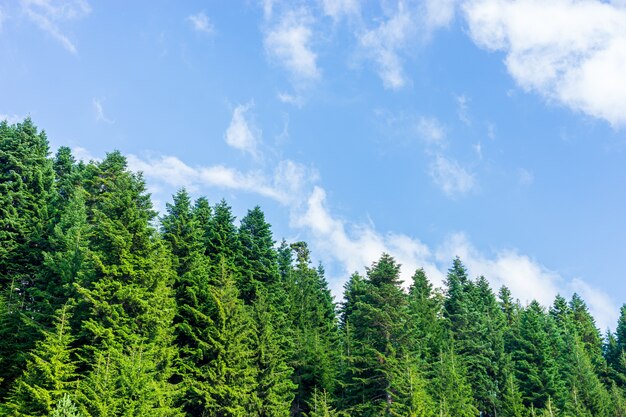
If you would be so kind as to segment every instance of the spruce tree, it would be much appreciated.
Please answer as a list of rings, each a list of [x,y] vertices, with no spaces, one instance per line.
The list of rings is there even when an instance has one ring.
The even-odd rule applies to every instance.
[[[54,331],[43,331],[44,338],[36,342],[35,348],[29,353],[24,372],[14,383],[8,396],[5,411],[7,415],[17,416],[46,415],[52,412],[55,405],[65,395],[72,393],[76,390],[78,377],[71,344],[73,340],[70,325],[70,314],[68,306],[63,306],[55,315]]]
[[[176,411],[172,406],[172,391],[168,381],[172,372],[171,364],[174,352],[172,348],[172,324],[174,313],[174,301],[170,286],[174,276],[167,250],[151,225],[155,215],[141,175],[131,173],[127,170],[125,158],[118,152],[112,152],[101,163],[88,165],[86,175],[86,186],[89,193],[88,206],[89,219],[93,227],[90,242],[95,268],[92,279],[79,284],[79,308],[84,312],[79,341],[81,345],[81,368],[90,373],[99,372],[94,368],[102,352],[106,355],[111,365],[108,369],[125,400],[120,404],[119,413],[127,413],[144,410],[163,415],[175,415]],[[88,404],[82,404],[92,415],[96,410]],[[151,381],[148,385],[140,386],[133,381]]]
[[[450,347],[447,351],[441,350],[439,358],[439,362],[436,368],[434,387],[439,408],[439,417],[474,417],[480,413],[473,403],[473,398],[471,387],[467,381],[466,372],[458,357]]]
[[[253,318],[255,323],[256,333],[254,339],[254,363],[257,371],[256,384],[256,395],[259,401],[258,416],[263,417],[274,417],[289,416],[296,386],[291,380],[293,370],[288,364],[288,354],[283,348],[287,343],[283,340],[285,336],[278,332],[273,324],[274,317],[268,301],[268,296],[265,289],[261,288],[256,293],[256,297],[253,307]]]
[[[10,127],[5,121],[0,122],[0,292],[5,294],[7,313],[3,318],[4,325],[0,329],[0,386],[0,401],[6,394],[9,386],[22,370],[26,359],[25,353],[34,346],[34,342],[40,338],[40,333],[37,329],[38,325],[50,324],[51,310],[40,310],[40,304],[47,301],[46,282],[41,275],[43,252],[46,248],[46,235],[49,229],[52,216],[50,207],[54,194],[53,186],[54,174],[51,161],[48,157],[48,142],[44,132],[39,131],[28,117],[24,122]]]

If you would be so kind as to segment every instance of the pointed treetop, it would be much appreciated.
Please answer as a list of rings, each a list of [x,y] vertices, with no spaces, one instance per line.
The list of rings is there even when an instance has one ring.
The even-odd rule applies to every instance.
[[[384,253],[379,260],[373,263],[371,267],[366,268],[368,280],[375,286],[380,286],[388,284],[399,286],[402,282],[400,279],[400,271],[401,265],[397,263],[391,255]]]

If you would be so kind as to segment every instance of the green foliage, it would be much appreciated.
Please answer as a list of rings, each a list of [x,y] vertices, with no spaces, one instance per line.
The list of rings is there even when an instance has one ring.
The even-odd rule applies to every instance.
[[[36,343],[35,348],[29,353],[24,372],[14,383],[7,399],[6,408],[9,415],[23,416],[48,414],[52,411],[55,404],[67,394],[72,392],[76,389],[78,376],[76,370],[76,365],[72,357],[72,351],[71,344],[73,339],[70,333],[69,321],[70,315],[68,307],[64,306],[56,313],[54,331],[44,331],[44,338]]]
[[[441,351],[438,365],[436,370],[435,383],[436,397],[438,402],[439,410],[438,415],[442,417],[475,417],[480,413],[473,403],[471,386],[467,382],[466,372],[462,364],[452,349],[446,351]]]
[[[407,290],[401,286],[400,265],[387,253],[366,269],[366,277],[353,273],[344,287],[344,299],[338,312],[322,266],[312,267],[309,247],[303,242],[274,244],[271,227],[258,206],[247,212],[237,228],[230,206],[223,200],[212,208],[204,196],[193,202],[184,188],[176,193],[156,228],[156,217],[142,175],[129,171],[123,154],[112,151],[102,162],[77,163],[68,147],[62,147],[50,158],[46,136],[28,119],[15,126],[0,122],[0,414],[10,416],[102,417],[131,416],[333,417],[337,416],[508,417],[626,417],[626,304],[622,308],[616,330],[602,337],[584,301],[575,293],[569,301],[559,295],[548,312],[534,300],[524,309],[505,286],[495,296],[486,278],[471,279],[460,258],[454,259],[445,281],[445,292],[433,288],[422,269],[417,269]]]
[[[80,413],[68,394],[64,394],[64,395],[58,402],[55,408],[50,415],[50,417],[82,417],[82,414]]]

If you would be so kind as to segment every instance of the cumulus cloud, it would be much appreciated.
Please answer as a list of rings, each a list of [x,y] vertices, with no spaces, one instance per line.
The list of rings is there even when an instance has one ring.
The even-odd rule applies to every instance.
[[[555,0],[547,2],[539,0],[467,0],[463,7],[469,27],[470,36],[476,44],[488,50],[502,51],[506,54],[505,63],[509,73],[522,89],[537,92],[548,100],[560,103],[570,108],[607,121],[614,126],[626,126],[626,85],[623,81],[623,76],[626,72],[626,8],[618,4],[595,0]]]
[[[77,49],[73,41],[62,31],[60,26],[63,22],[82,19],[91,13],[91,8],[89,4],[86,0],[21,0],[21,4],[24,14],[43,31],[60,43],[65,49],[74,54],[77,54]]]
[[[430,175],[435,183],[448,197],[453,198],[466,194],[475,189],[476,185],[476,180],[474,174],[461,166],[457,161],[441,155],[437,155],[432,163],[430,167]]]
[[[510,288],[514,296],[524,303],[536,299],[546,306],[550,305],[557,293],[567,296],[576,291],[586,300],[600,327],[614,326],[618,310],[610,297],[579,278],[568,280],[530,257],[515,250],[501,250],[493,254],[485,254],[476,249],[463,233],[453,234],[439,245],[429,246],[416,237],[391,232],[381,233],[373,223],[356,223],[340,218],[329,206],[326,191],[319,184],[319,175],[314,169],[291,160],[280,160],[272,171],[242,171],[221,165],[192,167],[174,156],[140,157],[130,154],[127,159],[130,170],[143,172],[150,189],[162,191],[185,187],[194,192],[216,188],[252,193],[276,201],[287,210],[292,228],[306,231],[313,249],[326,262],[339,264],[344,272],[331,278],[331,285],[335,295],[340,298],[343,284],[353,271],[362,272],[384,252],[390,253],[402,265],[401,276],[407,287],[416,268],[423,268],[434,285],[441,287],[451,260],[456,256],[460,256],[473,278],[484,274],[496,291],[503,284]],[[75,147],[74,154],[78,160],[99,160],[84,149]]]
[[[246,118],[247,113],[251,108],[254,105],[252,101],[244,105],[238,105],[234,110],[230,124],[225,133],[225,139],[227,144],[232,147],[247,153],[253,156],[258,156],[257,151],[258,143],[263,132]]]
[[[312,50],[313,32],[313,16],[305,9],[297,9],[284,12],[277,24],[272,24],[265,34],[264,45],[269,57],[287,70],[296,83],[307,83],[319,79],[321,74],[317,64],[317,54]]]
[[[206,14],[203,12],[196,13],[198,14],[188,16],[187,19],[195,31],[209,35],[213,34],[215,30],[214,25],[210,21]]]

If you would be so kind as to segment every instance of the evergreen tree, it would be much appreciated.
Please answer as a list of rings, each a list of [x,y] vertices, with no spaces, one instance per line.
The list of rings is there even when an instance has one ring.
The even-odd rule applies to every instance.
[[[0,401],[6,394],[8,388],[24,367],[27,351],[31,349],[40,336],[37,326],[45,321],[49,324],[51,311],[42,312],[39,305],[47,299],[45,289],[47,284],[40,274],[43,258],[43,252],[46,248],[46,234],[50,225],[54,175],[51,161],[47,158],[49,150],[45,132],[39,132],[28,117],[24,122],[10,127],[5,121],[0,122],[0,292],[5,294],[7,313],[3,318],[4,324],[0,331],[0,388]]]
[[[322,390],[322,391],[315,390],[312,399],[311,403],[309,405],[310,412],[304,416],[308,417],[339,417],[344,415],[333,408],[330,399],[327,392]]]
[[[256,324],[256,334],[254,347],[255,355],[254,361],[257,369],[256,394],[259,400],[259,406],[258,415],[264,417],[272,417],[289,416],[296,386],[290,379],[293,370],[287,363],[287,354],[282,348],[286,343],[282,340],[285,336],[276,331],[272,323],[274,318],[267,301],[268,297],[265,290],[261,288],[258,292],[254,305],[254,320]]]
[[[258,205],[243,217],[238,232],[238,246],[240,250],[236,259],[240,275],[240,281],[239,286],[242,297],[246,303],[251,303],[255,298],[260,286],[267,288],[274,287],[278,280],[278,271],[277,254],[273,247],[274,243],[270,226],[265,220],[264,214]]]
[[[172,349],[172,324],[174,313],[174,302],[170,286],[174,276],[166,249],[150,225],[155,216],[141,175],[127,172],[125,157],[114,151],[98,164],[91,164],[87,167],[86,182],[89,197],[88,212],[93,227],[90,242],[95,268],[94,277],[89,281],[80,283],[78,290],[80,295],[79,307],[84,313],[79,342],[82,346],[82,368],[89,373],[99,372],[94,367],[101,353],[107,355],[110,365],[107,372],[114,372],[111,378],[124,397],[116,413],[129,413],[144,409],[162,415],[175,415],[176,411],[172,406],[172,390],[168,383],[174,351]],[[83,404],[92,415],[96,410],[88,404]],[[151,381],[148,385],[138,385],[137,381]]]
[[[436,369],[436,375],[434,383],[435,387],[436,397],[438,401],[440,417],[476,417],[479,413],[478,409],[473,405],[472,392],[471,387],[468,383],[466,377],[466,372],[453,350],[449,349],[448,351],[441,351],[438,365]]]
[[[82,414],[80,413],[68,394],[65,394],[59,401],[53,411],[50,415],[50,417],[82,417]]]
[[[181,189],[173,196],[173,204],[166,203],[166,209],[167,213],[161,220],[161,226],[163,239],[168,243],[173,257],[173,264],[176,272],[176,276],[180,277],[190,270],[190,264],[194,255],[202,250],[202,231],[192,211],[191,201],[189,195],[185,189]]]
[[[72,351],[71,344],[73,340],[69,323],[70,314],[67,306],[63,306],[56,314],[54,331],[44,331],[44,338],[36,342],[34,350],[29,353],[24,373],[17,379],[12,387],[8,397],[5,411],[7,415],[21,416],[46,415],[52,412],[55,405],[63,396],[73,392],[76,388],[77,380],[76,366],[72,357]]]
[[[339,357],[338,342],[339,338],[333,299],[324,276],[323,268],[311,269],[308,246],[303,242],[292,243],[292,248],[296,253],[297,262],[296,267],[290,275],[292,280],[291,291],[288,298],[292,307],[290,313],[292,325],[291,330],[294,342],[291,357],[291,364],[294,369],[293,380],[298,385],[292,408],[293,413],[297,415],[307,411],[313,395],[317,389],[331,393],[335,390]]]
[[[504,417],[525,417],[527,413],[522,401],[522,395],[520,391],[514,374],[507,369],[505,372],[505,385],[502,391],[502,406],[500,415]]]
[[[534,301],[520,314],[519,324],[515,331],[510,347],[512,358],[514,362],[517,375],[525,406],[541,410],[556,395],[563,398],[565,390],[564,383],[561,378],[553,347],[561,344],[554,331],[553,318],[547,315],[538,302]]]
[[[396,373],[394,367],[404,365],[400,359],[405,354],[406,323],[408,318],[406,295],[400,287],[401,281],[399,277],[400,267],[390,255],[384,253],[380,259],[367,269],[367,278],[362,295],[356,301],[349,315],[343,319],[351,325],[347,329],[352,329],[350,353],[346,373],[343,378],[346,389],[344,400],[346,408],[356,415],[370,416],[379,415],[390,415],[394,406],[396,388],[393,384],[392,374]]]
[[[220,263],[220,272],[212,289],[212,297],[209,317],[211,321],[210,338],[210,353],[206,366],[201,368],[202,378],[206,383],[202,386],[199,394],[204,397],[205,414],[213,416],[233,417],[256,416],[258,408],[258,399],[255,394],[256,388],[256,369],[253,363],[254,352],[252,339],[253,324],[246,307],[240,299],[234,280],[224,259]]]

